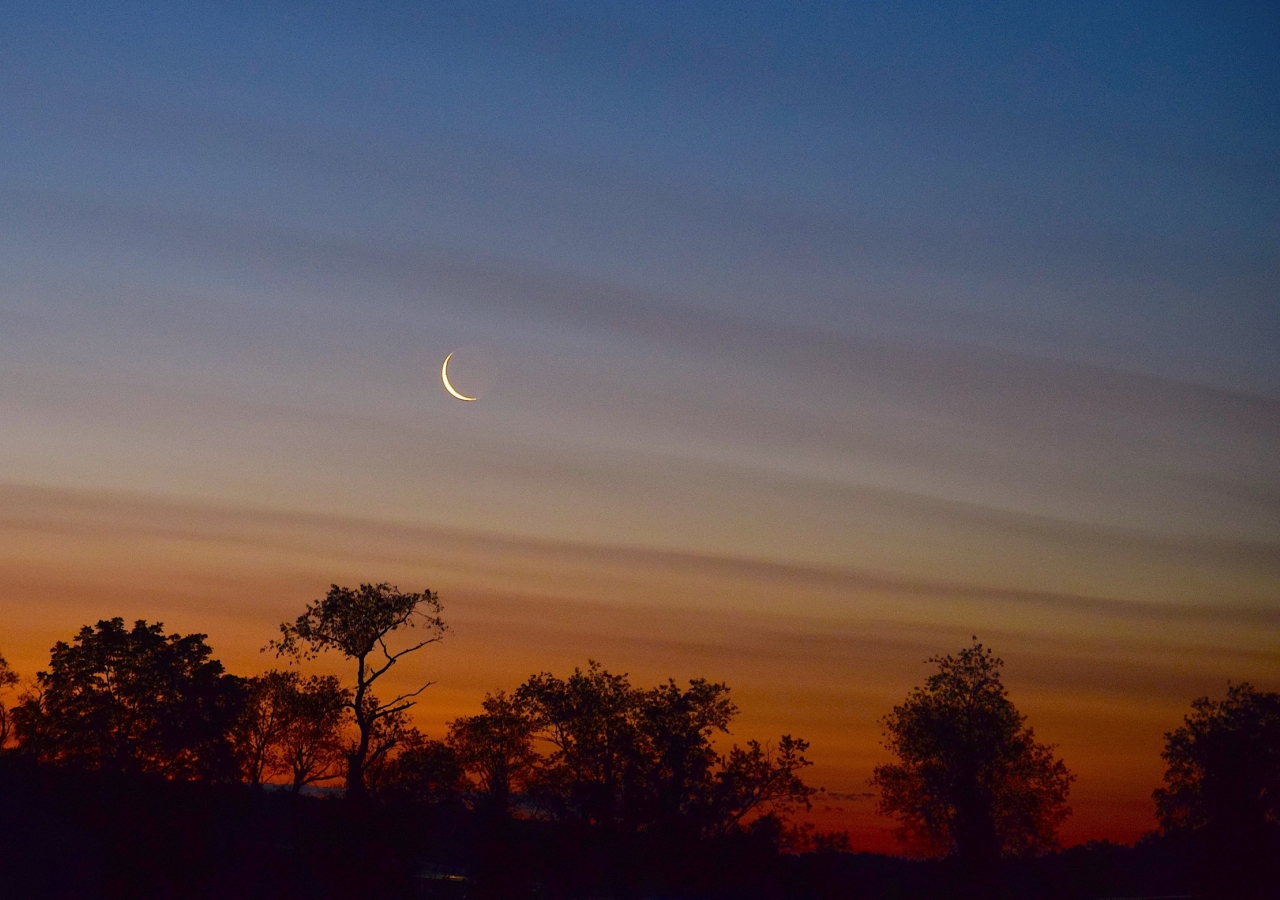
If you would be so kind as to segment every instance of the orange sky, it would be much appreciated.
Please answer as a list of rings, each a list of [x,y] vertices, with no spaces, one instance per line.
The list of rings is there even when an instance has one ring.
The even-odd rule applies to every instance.
[[[334,582],[374,578],[441,592],[452,633],[396,673],[403,683],[426,677],[436,681],[417,710],[418,723],[437,736],[448,718],[474,711],[486,690],[512,687],[537,670],[565,673],[593,658],[641,683],[700,676],[728,681],[743,712],[733,731],[736,739],[794,733],[812,741],[812,781],[840,797],[819,799],[814,816],[823,826],[848,829],[859,849],[895,850],[888,823],[876,816],[866,782],[872,767],[885,760],[876,720],[927,675],[926,656],[959,649],[973,632],[1004,655],[1010,692],[1042,739],[1054,743],[1078,777],[1063,840],[1133,839],[1153,824],[1150,791],[1159,783],[1161,734],[1178,724],[1192,697],[1221,692],[1230,678],[1270,687],[1280,684],[1274,614],[1268,610],[1131,603],[1091,604],[1077,597],[894,577],[862,571],[760,563],[732,558],[496,537],[367,521],[162,501],[143,495],[10,487],[0,490],[0,649],[26,677],[46,661],[48,647],[83,624],[112,615],[162,620],[171,631],[203,631],[231,671],[247,675],[273,663],[259,651],[280,623]]]

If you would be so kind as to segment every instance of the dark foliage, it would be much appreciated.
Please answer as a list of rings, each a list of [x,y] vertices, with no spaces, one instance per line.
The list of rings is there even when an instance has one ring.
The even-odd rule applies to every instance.
[[[542,672],[511,693],[488,695],[479,714],[454,720],[444,741],[423,736],[406,718],[413,694],[382,703],[370,686],[402,656],[438,639],[443,629],[434,595],[403,595],[385,585],[337,589],[283,631],[276,648],[302,657],[332,647],[357,660],[357,689],[347,691],[336,678],[275,671],[245,680],[226,675],[200,635],[165,635],[160,625],[103,621],[54,647],[51,664],[13,712],[17,751],[0,754],[0,887],[5,898],[473,898],[680,897],[703,900],[980,897],[1067,900],[1116,896],[1268,897],[1280,877],[1276,794],[1280,696],[1234,686],[1224,701],[1197,700],[1183,727],[1168,735],[1166,787],[1156,794],[1164,831],[1131,848],[1100,842],[1055,853],[1054,830],[1063,816],[1071,775],[1035,737],[1006,695],[997,658],[980,644],[935,660],[939,670],[884,721],[898,763],[877,769],[884,810],[899,815],[910,835],[945,858],[914,860],[848,852],[848,838],[791,826],[787,814],[809,803],[807,743],[794,737],[718,748],[738,712],[725,685],[700,679],[643,689],[593,663],[564,679]],[[321,797],[302,789],[354,769],[359,770],[359,791]],[[427,628],[424,638],[393,651],[385,640],[412,620]],[[18,682],[0,657],[0,692]]]
[[[232,736],[245,780],[252,785],[259,785],[265,780],[286,780],[295,794],[308,785],[335,779],[341,775],[346,751],[344,731],[349,721],[350,692],[343,688],[335,676],[311,676],[304,679],[298,672],[273,670],[245,680],[245,703]]]
[[[1002,661],[976,641],[957,655],[931,658],[939,669],[884,720],[887,747],[900,761],[876,768],[873,783],[881,789],[881,810],[900,819],[902,838],[927,853],[953,854],[965,865],[976,870],[988,870],[1000,856],[1042,852],[1056,846],[1056,828],[1070,812],[1065,800],[1073,777],[1051,748],[1039,743],[1009,698],[1000,676]]]
[[[59,642],[53,647],[49,670],[36,674],[37,690],[12,712],[22,751],[43,762],[119,772],[147,772],[179,779],[235,779],[239,773],[230,738],[245,695],[241,680],[225,674],[221,663],[214,659],[203,635],[164,635],[162,625],[138,621],[128,630],[120,617],[83,627],[72,643]]]
[[[498,818],[508,814],[512,795],[527,792],[532,786],[541,761],[533,746],[535,722],[526,705],[501,692],[485,696],[481,714],[456,719],[450,725],[447,742],[467,779],[474,806]]]
[[[785,734],[774,748],[754,741],[720,755],[711,742],[716,733],[725,733],[737,711],[726,686],[695,678],[685,689],[672,682],[650,690],[635,689],[625,675],[613,675],[593,661],[586,671],[577,670],[565,680],[546,673],[534,676],[517,689],[514,701],[530,720],[534,734],[549,747],[549,754],[537,762],[530,777],[530,795],[552,819],[590,825],[612,833],[645,833],[665,840],[721,837],[740,830],[756,817],[783,814],[797,806],[808,806],[811,791],[798,775],[809,763],[804,755],[808,743]]]
[[[19,681],[19,677],[10,667],[4,657],[0,654],[0,751],[8,746],[12,733],[12,717],[7,695]]]
[[[414,728],[400,734],[396,753],[383,765],[376,768],[375,793],[383,800],[399,803],[442,804],[460,801],[464,791],[465,776],[464,767],[455,750],[444,742],[427,738]]]
[[[0,862],[5,900],[266,900],[396,900],[434,896],[554,900],[591,897],[679,897],[703,900],[922,900],[956,896],[957,873],[942,862],[827,851],[796,855],[780,854],[770,834],[751,829],[693,845],[679,861],[641,835],[607,837],[545,820],[509,819],[502,828],[460,805],[401,802],[359,805],[237,785],[166,781],[157,777],[35,766],[29,758],[0,756]],[[1090,845],[1031,859],[1003,861],[998,894],[1021,900],[1092,900],[1103,897],[1187,894],[1177,846],[1153,839],[1133,848],[1106,844]],[[442,869],[466,873],[456,893],[432,891],[423,874]]]
[[[1164,787],[1154,793],[1162,830],[1183,845],[1196,864],[1197,879],[1204,893],[1223,896],[1254,897],[1271,896],[1275,885],[1280,883],[1280,693],[1260,692],[1247,683],[1230,686],[1225,700],[1196,699],[1182,726],[1166,735]]]
[[[404,593],[387,583],[363,584],[354,590],[333,584],[325,597],[308,605],[295,622],[280,624],[281,637],[269,644],[278,654],[307,659],[334,649],[355,663],[355,685],[347,702],[359,735],[347,751],[346,789],[350,797],[358,798],[366,794],[368,771],[382,762],[378,754],[394,746],[404,712],[414,704],[414,698],[430,684],[382,703],[373,694],[374,685],[405,656],[442,639],[446,629],[438,596],[429,590],[419,593]],[[393,648],[391,641],[400,633],[416,630],[417,637],[406,646]]]

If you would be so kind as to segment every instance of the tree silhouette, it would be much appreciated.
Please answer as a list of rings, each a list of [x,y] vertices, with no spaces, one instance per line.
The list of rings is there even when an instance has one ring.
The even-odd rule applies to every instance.
[[[11,688],[19,682],[19,677],[11,668],[6,659],[0,654],[0,751],[8,745],[12,732],[12,717],[4,696]]]
[[[310,604],[294,622],[280,624],[281,637],[268,644],[279,654],[301,659],[334,649],[356,663],[355,686],[347,703],[357,727],[357,739],[349,749],[346,782],[347,796],[359,800],[366,792],[366,769],[393,748],[404,712],[414,704],[414,698],[430,685],[430,681],[414,691],[397,696],[384,703],[377,700],[371,689],[403,657],[442,639],[446,629],[438,596],[429,590],[421,593],[404,593],[386,583],[362,584],[355,590],[333,584],[325,597]],[[397,650],[389,644],[396,633],[415,629],[425,637]]]
[[[297,672],[273,670],[245,680],[245,704],[232,735],[245,779],[251,785],[260,786],[264,780],[286,777],[294,794],[307,785],[337,777],[345,752],[342,731],[349,717],[347,709],[349,694],[332,675],[303,677]]]
[[[638,698],[625,675],[613,675],[592,660],[586,672],[578,669],[566,680],[545,672],[531,677],[516,690],[515,699],[530,713],[538,734],[552,749],[540,768],[538,794],[553,816],[607,827],[620,826],[626,820],[640,754],[641,737],[637,722]]]
[[[512,793],[523,791],[530,785],[540,759],[533,746],[534,721],[525,706],[503,692],[486,696],[481,714],[456,719],[450,725],[446,741],[464,771],[472,777],[477,797],[476,808],[493,815],[504,816],[508,813]]]
[[[226,675],[201,634],[165,635],[161,624],[149,625],[140,619],[130,630],[119,617],[82,628],[72,643],[58,642],[52,649],[50,670],[37,673],[37,691],[14,710],[15,727],[24,751],[33,754],[38,760],[115,771],[149,772],[180,779],[233,779],[237,768],[230,737],[244,693],[239,679]]]
[[[737,778],[727,780],[723,771],[718,792],[710,789],[721,760],[711,741],[715,734],[728,732],[729,724],[739,711],[729,698],[727,685],[694,679],[685,690],[671,680],[642,694],[637,698],[640,712],[639,728],[651,758],[647,771],[649,815],[660,829],[670,833],[688,830],[695,834],[742,818],[735,812],[723,815],[729,807],[737,807],[742,796],[730,800],[729,783],[741,781]],[[737,773],[744,771],[737,756],[726,770]]]
[[[625,675],[613,675],[592,660],[587,671],[577,670],[565,680],[543,672],[516,689],[515,700],[531,719],[535,735],[550,745],[551,752],[540,759],[529,779],[544,807],[556,818],[567,818],[619,832],[646,832],[690,839],[723,836],[766,814],[779,818],[796,805],[807,805],[811,792],[798,773],[810,763],[803,757],[808,743],[784,734],[776,748],[754,741],[720,755],[711,742],[716,733],[725,733],[737,711],[726,686],[696,679],[685,689],[672,682],[647,691],[633,688]]]
[[[1225,700],[1196,699],[1182,726],[1165,736],[1166,786],[1153,792],[1160,824],[1166,834],[1190,836],[1210,876],[1207,886],[1214,892],[1250,897],[1280,876],[1275,860],[1280,859],[1280,693],[1258,691],[1247,683],[1229,686]]]
[[[1256,691],[1249,683],[1229,686],[1226,700],[1196,699],[1181,728],[1165,735],[1166,787],[1155,790],[1154,796],[1161,825],[1165,830],[1212,828],[1240,835],[1263,832],[1280,827],[1280,693]]]
[[[245,781],[257,788],[278,769],[276,756],[285,725],[286,713],[286,693],[299,680],[296,673],[274,670],[245,680],[244,701],[241,714],[232,733],[232,738]]]
[[[283,696],[284,726],[278,742],[278,758],[284,774],[289,780],[291,792],[297,795],[303,787],[339,777],[348,750],[342,734],[351,719],[349,708],[351,692],[341,686],[338,677],[330,675],[313,675],[294,682]]]
[[[344,754],[349,770],[356,755],[364,749],[363,771],[366,791],[377,793],[395,773],[395,762],[399,751],[407,747],[415,746],[424,739],[418,729],[411,724],[406,713],[407,707],[393,708],[384,714],[374,715],[375,711],[383,707],[375,694],[366,694],[365,704],[368,711],[367,719],[370,723],[367,740],[362,741],[359,733],[345,744]]]
[[[711,823],[714,835],[723,835],[738,827],[754,813],[765,813],[781,823],[782,817],[797,806],[809,807],[813,790],[804,783],[799,773],[811,764],[805,756],[809,742],[783,734],[775,748],[751,739],[745,749],[734,746],[721,762],[721,770],[715,774],[713,793],[716,814]]]
[[[395,754],[384,757],[382,763],[372,770],[371,785],[378,796],[390,800],[433,804],[457,799],[464,788],[464,769],[453,748],[442,741],[429,739],[415,728],[407,728],[399,735]]]
[[[931,657],[939,670],[884,719],[886,746],[900,761],[875,768],[872,784],[880,788],[880,812],[900,820],[900,837],[920,851],[955,855],[967,868],[985,872],[1001,854],[1022,855],[1056,847],[1056,828],[1071,812],[1065,801],[1074,776],[1053,754],[1053,747],[1038,743],[1009,698],[999,673],[1003,662],[976,640],[956,656]]]

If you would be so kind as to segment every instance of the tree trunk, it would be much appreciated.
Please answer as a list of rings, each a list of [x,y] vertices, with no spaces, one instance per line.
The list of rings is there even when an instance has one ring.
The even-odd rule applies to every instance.
[[[348,760],[348,770],[346,782],[346,795],[348,799],[359,801],[363,800],[368,792],[365,780],[365,767],[373,724],[373,720],[367,718],[367,711],[364,707],[368,688],[366,673],[365,656],[358,657],[357,684],[354,700],[354,713],[359,735],[358,742]]]

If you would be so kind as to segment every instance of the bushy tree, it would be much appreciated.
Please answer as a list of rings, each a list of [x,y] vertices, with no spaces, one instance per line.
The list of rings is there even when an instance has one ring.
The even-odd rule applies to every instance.
[[[629,768],[637,765],[640,738],[636,724],[636,697],[625,675],[612,675],[593,661],[586,672],[576,669],[567,680],[545,673],[533,676],[516,690],[516,699],[531,715],[538,734],[550,747],[550,752],[540,769],[540,798],[553,816],[600,825],[619,825],[626,813]]]
[[[297,794],[304,787],[338,778],[342,773],[349,745],[343,736],[352,720],[349,708],[351,692],[342,686],[335,675],[312,675],[304,679],[298,679],[283,696],[283,727],[278,744],[278,758],[292,793]]]
[[[763,813],[781,821],[787,813],[799,806],[809,808],[813,790],[804,783],[799,773],[811,764],[805,756],[809,746],[807,741],[784,734],[776,746],[762,744],[755,740],[748,741],[746,748],[733,747],[721,761],[721,768],[715,775],[713,783],[714,813],[710,823],[716,835],[723,835],[738,827],[754,814]]]
[[[19,681],[18,675],[13,671],[5,658],[0,654],[0,751],[7,747],[12,734],[12,718],[6,695]]]
[[[1205,696],[1195,700],[1181,727],[1166,735],[1164,787],[1153,792],[1159,820],[1166,836],[1189,843],[1207,896],[1271,897],[1280,878],[1280,693],[1259,691],[1247,683],[1229,686],[1226,698],[1217,702]]]
[[[1183,725],[1165,736],[1166,744],[1162,757],[1168,765],[1164,777],[1166,786],[1154,792],[1160,824],[1167,831],[1209,828],[1242,837],[1280,829],[1280,693],[1256,691],[1249,683],[1229,686],[1226,699],[1217,702],[1204,696],[1192,702],[1192,713],[1186,716]]]
[[[266,780],[286,779],[295,794],[308,785],[339,776],[345,750],[343,731],[349,719],[347,707],[349,695],[334,675],[312,676],[304,679],[298,672],[273,670],[245,680],[245,704],[232,736],[245,780],[256,787]]]
[[[241,714],[232,733],[232,738],[241,767],[244,780],[257,788],[277,770],[276,753],[285,723],[285,708],[284,695],[297,679],[296,673],[272,671],[244,680],[244,700]]]
[[[1054,748],[1040,743],[1008,697],[1000,672],[1003,662],[975,639],[973,645],[954,655],[929,658],[938,669],[884,719],[886,746],[899,760],[876,768],[871,783],[880,789],[880,812],[900,820],[900,837],[912,847],[928,853],[953,854],[969,866],[985,869],[1002,854],[1023,855],[1056,847],[1056,829],[1071,812],[1065,800],[1074,777],[1054,754]]]
[[[454,749],[445,742],[428,738],[415,728],[408,728],[400,734],[394,753],[386,755],[371,772],[370,785],[379,798],[391,801],[436,804],[457,800],[465,789],[465,770]]]
[[[727,685],[694,679],[686,690],[672,680],[638,695],[638,727],[649,758],[645,770],[647,815],[662,829],[669,831],[720,829],[734,825],[742,818],[737,813],[738,801],[746,797],[731,797],[729,772],[742,773],[739,748],[732,750],[729,764],[717,771],[723,760],[711,741],[716,735],[728,733],[730,723],[739,710],[729,698]],[[715,782],[718,790],[707,790]]]
[[[381,703],[373,693],[374,685],[405,656],[442,639],[446,629],[438,596],[429,590],[419,593],[403,593],[390,584],[363,584],[354,590],[333,584],[324,598],[309,604],[297,620],[280,624],[281,636],[269,644],[279,654],[299,659],[310,658],[333,649],[355,663],[355,684],[348,703],[358,734],[347,755],[346,789],[349,797],[358,798],[366,794],[366,771],[390,751],[405,711],[414,705],[414,700],[430,683]],[[392,641],[410,630],[416,633],[405,646],[393,647]]]
[[[724,836],[765,815],[781,816],[797,805],[808,805],[811,792],[798,773],[807,766],[805,741],[784,735],[776,748],[753,741],[722,754],[713,745],[715,735],[725,733],[737,711],[726,686],[696,679],[685,689],[673,682],[648,690],[634,688],[625,675],[614,675],[592,661],[586,671],[577,670],[565,680],[546,673],[534,676],[516,691],[514,700],[530,719],[534,734],[550,747],[529,776],[536,795],[550,815],[611,829],[697,838]]]
[[[173,779],[209,779],[234,778],[237,767],[230,737],[244,696],[240,680],[225,674],[201,634],[165,635],[162,625],[139,620],[128,630],[120,617],[83,627],[71,643],[59,642],[53,647],[49,670],[37,673],[37,690],[13,711],[17,734],[24,750],[43,762],[66,764],[111,771],[156,773]]]
[[[526,706],[503,692],[486,696],[481,714],[456,719],[450,724],[446,743],[453,752],[457,762],[470,777],[472,792],[476,798],[476,808],[490,814],[501,816],[508,814],[512,794],[526,791],[531,784],[540,759],[533,746],[534,721]]]

